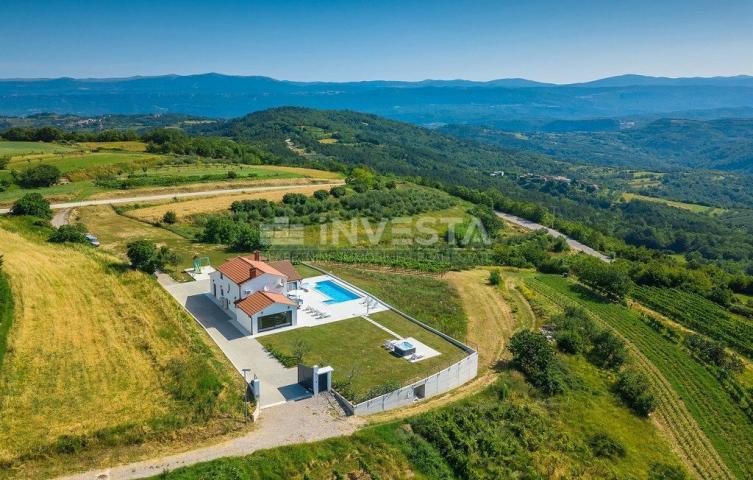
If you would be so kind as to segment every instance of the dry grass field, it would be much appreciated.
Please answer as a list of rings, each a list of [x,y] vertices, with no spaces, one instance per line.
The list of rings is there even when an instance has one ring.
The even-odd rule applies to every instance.
[[[119,150],[133,152],[145,152],[147,147],[145,143],[138,141],[115,141],[113,142],[82,142],[77,145],[79,145],[90,150]]]
[[[38,478],[60,470],[98,466],[102,461],[115,462],[170,449],[239,427],[241,380],[197,324],[148,276],[123,268],[115,258],[86,246],[60,246],[40,242],[0,228],[0,243],[15,302],[14,321],[0,378],[0,476],[16,476],[20,478]],[[190,438],[180,438],[190,431]]]
[[[311,195],[314,191],[331,187],[319,185],[306,185],[293,188],[285,187],[280,187],[280,189],[249,193],[243,193],[200,198],[196,199],[169,203],[127,211],[127,215],[142,221],[151,222],[160,221],[166,212],[171,210],[176,212],[178,221],[194,215],[228,210],[231,204],[235,201],[257,199],[265,199],[271,201],[280,201],[285,194],[291,192]]]

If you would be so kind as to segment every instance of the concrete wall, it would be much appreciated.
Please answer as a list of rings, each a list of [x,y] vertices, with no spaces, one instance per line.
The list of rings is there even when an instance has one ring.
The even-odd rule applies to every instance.
[[[475,352],[451,366],[424,379],[384,395],[351,406],[350,410],[356,415],[368,415],[409,405],[417,401],[443,393],[458,387],[476,377],[478,365],[478,354]],[[416,390],[423,390],[424,396],[420,398],[416,396]]]

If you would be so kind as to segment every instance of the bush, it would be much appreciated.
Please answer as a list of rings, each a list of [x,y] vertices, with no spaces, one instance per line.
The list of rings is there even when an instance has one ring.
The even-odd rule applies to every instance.
[[[234,179],[238,176],[236,172],[232,170],[231,170],[227,172],[227,178],[230,179]]]
[[[495,286],[500,284],[501,282],[501,274],[499,269],[492,269],[490,272],[488,281],[490,285],[491,285]]]
[[[624,447],[616,440],[605,433],[598,433],[588,438],[588,443],[591,448],[594,455],[603,458],[609,458],[624,457],[626,452]]]
[[[14,173],[16,183],[25,188],[35,188],[48,187],[54,184],[59,180],[61,173],[59,169],[56,166],[44,164],[40,164],[25,169],[18,173]]]
[[[59,243],[87,243],[86,234],[88,229],[82,224],[73,224],[71,225],[63,225],[53,231],[53,232],[49,239],[50,242]]]
[[[583,283],[599,291],[618,299],[622,299],[629,293],[631,286],[631,280],[626,269],[622,265],[615,263],[608,263],[586,255],[578,255],[572,263],[572,267],[573,271]]]
[[[343,186],[336,186],[331,188],[329,194],[336,198],[340,198],[346,195],[347,193],[347,189]]]
[[[2,155],[4,156],[0,156],[0,170],[2,170],[6,168],[10,161],[11,157],[10,155]]]
[[[127,255],[131,263],[132,267],[151,274],[158,270],[162,270],[168,265],[176,264],[178,260],[177,256],[166,247],[164,246],[157,248],[154,242],[146,240],[138,240],[127,245]]]
[[[629,407],[636,413],[642,416],[648,416],[655,408],[655,400],[652,394],[648,379],[641,373],[637,371],[628,369],[620,373],[615,388],[616,391]]]
[[[41,194],[35,193],[30,193],[24,195],[14,203],[10,211],[11,215],[26,215],[39,217],[45,219],[51,219],[53,216],[52,212],[50,208],[50,204]]]
[[[521,371],[532,384],[540,388],[545,394],[552,395],[564,391],[564,384],[559,366],[556,362],[555,352],[548,340],[541,334],[525,330],[517,333],[510,339],[509,349],[513,355],[513,365]]]
[[[322,189],[323,190],[318,190],[313,193],[314,198],[321,201],[325,200],[329,197],[330,193],[326,190]]]
[[[586,348],[587,342],[578,332],[571,330],[567,330],[557,333],[556,339],[557,341],[557,347],[563,352],[570,354],[576,354],[584,352]]]
[[[171,210],[170,210],[166,212],[165,213],[162,218],[162,222],[166,224],[175,224],[177,221],[177,216],[175,211]]]
[[[688,477],[681,468],[676,466],[659,463],[655,463],[650,466],[648,474],[648,480],[684,480]]]

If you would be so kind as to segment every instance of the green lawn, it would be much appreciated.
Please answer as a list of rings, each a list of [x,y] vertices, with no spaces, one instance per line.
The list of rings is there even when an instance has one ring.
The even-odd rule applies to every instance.
[[[404,337],[412,336],[443,354],[414,363],[394,356],[383,348],[384,341],[393,338],[388,333],[360,317],[307,328],[300,328],[258,338],[264,347],[288,355],[293,355],[298,344],[303,344],[308,351],[303,358],[303,363],[333,366],[333,382],[349,385],[339,390],[352,401],[362,401],[376,395],[369,390],[391,383],[404,385],[438,372],[463,358],[467,354],[452,344],[390,311],[373,315],[374,319]]]
[[[456,339],[464,341],[466,337],[467,321],[458,292],[447,282],[439,278],[425,276],[393,273],[384,271],[361,270],[355,267],[331,264],[321,264],[322,268],[359,287],[432,327]]]

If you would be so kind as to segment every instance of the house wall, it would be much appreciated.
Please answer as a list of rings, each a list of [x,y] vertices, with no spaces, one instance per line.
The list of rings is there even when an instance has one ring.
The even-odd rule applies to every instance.
[[[265,273],[257,277],[241,284],[241,299],[257,291],[267,291],[279,293],[285,293],[285,278],[275,275]],[[281,279],[284,284],[281,286],[277,286]]]
[[[223,296],[228,299],[228,307],[224,310],[242,324],[243,316],[250,323],[249,317],[235,306],[235,302],[259,290],[265,290],[280,293],[284,293],[285,287],[279,287],[277,285],[281,277],[265,273],[260,276],[243,283],[240,287],[219,271],[215,271],[210,274],[210,295],[212,295],[216,304],[224,308],[221,300]],[[247,289],[251,292],[246,293]],[[216,287],[216,296],[215,293],[215,285]],[[249,332],[252,330],[248,328]]]
[[[251,319],[243,312],[239,310],[239,314],[240,314],[249,319],[249,325],[251,328],[246,327],[242,322],[240,323],[254,335],[258,334],[258,323],[256,320],[260,317],[268,315],[290,311],[292,312],[292,326],[297,326],[297,307],[284,304],[273,304],[258,313]]]

